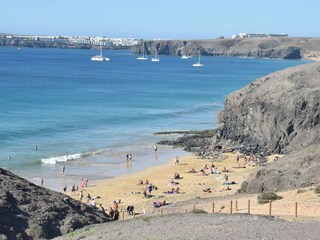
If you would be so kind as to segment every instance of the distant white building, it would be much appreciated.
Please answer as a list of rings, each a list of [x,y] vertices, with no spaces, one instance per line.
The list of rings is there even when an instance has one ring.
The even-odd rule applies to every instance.
[[[287,33],[273,34],[256,33],[255,33],[238,33],[240,34],[236,34],[232,35],[232,39],[241,38],[249,38],[266,37],[288,37],[288,34]]]

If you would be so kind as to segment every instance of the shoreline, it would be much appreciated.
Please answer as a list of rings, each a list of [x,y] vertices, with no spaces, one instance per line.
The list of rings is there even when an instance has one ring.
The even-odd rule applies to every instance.
[[[166,163],[168,159],[178,155],[183,156],[190,154],[179,147],[174,149],[169,146],[162,146],[159,152],[159,157],[155,156],[152,146],[148,146],[140,149],[141,150],[134,149],[133,155],[133,159],[130,163],[125,161],[125,152],[120,156],[118,155],[113,157],[108,155],[94,156],[81,158],[71,161],[62,162],[52,165],[48,165],[36,176],[32,175],[26,178],[30,181],[38,185],[40,184],[41,176],[44,178],[44,186],[49,189],[61,192],[64,186],[67,186],[67,190],[70,191],[73,184],[80,186],[81,180],[84,178],[89,179],[90,182],[108,179],[112,179],[116,177],[123,176],[144,170],[144,169]],[[62,167],[65,166],[65,173],[62,175]],[[26,175],[22,174],[18,173],[18,175]]]
[[[181,157],[179,166],[174,164],[175,159],[171,158],[165,163],[157,166],[149,167],[140,171],[126,175],[120,176],[110,179],[98,180],[90,183],[83,191],[84,198],[83,202],[87,202],[86,197],[88,193],[93,197],[100,197],[96,199],[96,206],[101,204],[107,212],[113,206],[112,202],[121,200],[119,206],[119,210],[125,210],[127,206],[134,205],[136,213],[149,213],[153,212],[153,202],[157,201],[173,203],[199,198],[207,198],[215,196],[219,197],[231,195],[237,192],[240,188],[241,184],[252,171],[258,167],[252,166],[248,166],[245,168],[235,168],[237,165],[236,158],[237,154],[233,153],[226,153],[214,161],[207,159],[201,159],[191,154],[189,156]],[[143,195],[144,190],[149,184],[138,185],[140,178],[144,183],[146,179],[158,189],[152,191],[152,197],[146,199]],[[204,164],[211,166],[213,163],[221,174],[209,174],[203,177],[200,171]],[[225,181],[224,174],[227,174],[229,178],[228,181],[233,181],[237,183],[230,186],[231,190],[225,190],[228,186],[222,184]],[[180,189],[180,193],[169,194],[163,193],[177,187]],[[183,178],[178,180],[171,179],[176,171]],[[69,194],[69,196],[79,200],[79,191],[74,194]],[[224,166],[231,171],[226,173],[221,172]],[[193,168],[198,171],[196,173],[186,173]],[[169,181],[180,183],[176,185],[168,185]],[[210,188],[211,193],[202,190]],[[244,162],[242,158],[239,163],[243,166]],[[208,172],[211,170],[204,170]]]

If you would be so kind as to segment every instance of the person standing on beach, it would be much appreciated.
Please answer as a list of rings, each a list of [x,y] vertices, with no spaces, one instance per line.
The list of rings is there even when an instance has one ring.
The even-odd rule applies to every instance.
[[[129,159],[129,154],[127,152],[126,157],[127,162]]]
[[[75,184],[73,184],[71,191],[73,193],[75,193]]]
[[[155,143],[154,147],[154,151],[157,152],[157,145]]]
[[[175,159],[175,165],[179,165],[180,161],[179,156],[178,155]]]
[[[129,160],[132,160],[132,154],[130,152],[129,156]]]
[[[82,201],[83,197],[83,193],[84,192],[80,191],[80,201]]]
[[[62,173],[64,176],[65,172],[65,166],[63,166],[62,169]]]
[[[228,182],[228,175],[226,174],[224,175],[225,181],[226,182]]]
[[[238,154],[236,158],[237,163],[239,166],[240,155]]]
[[[40,182],[41,187],[43,187],[44,181],[43,177],[42,179],[41,177],[41,184]]]
[[[66,193],[67,189],[67,184],[64,188],[63,186],[63,192]]]
[[[35,149],[36,152],[38,150],[38,146],[36,144],[34,149]]]

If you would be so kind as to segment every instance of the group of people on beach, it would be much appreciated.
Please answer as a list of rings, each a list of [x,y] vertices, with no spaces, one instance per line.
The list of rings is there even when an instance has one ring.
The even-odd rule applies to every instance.
[[[132,160],[132,154],[131,153],[127,153],[126,155],[126,159],[127,161]]]

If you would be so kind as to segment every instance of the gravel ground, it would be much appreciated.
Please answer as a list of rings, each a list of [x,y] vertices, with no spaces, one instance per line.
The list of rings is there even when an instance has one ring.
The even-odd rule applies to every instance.
[[[142,216],[131,220],[114,222],[85,227],[85,228],[56,239],[64,240],[67,239],[115,239],[119,240],[124,239],[129,240],[146,239],[150,240],[159,239],[218,239],[256,239],[319,239],[320,233],[320,223],[316,221],[300,222],[289,222],[270,217],[262,216],[241,214],[227,215],[222,214],[190,213],[184,214],[175,214],[159,216]]]

